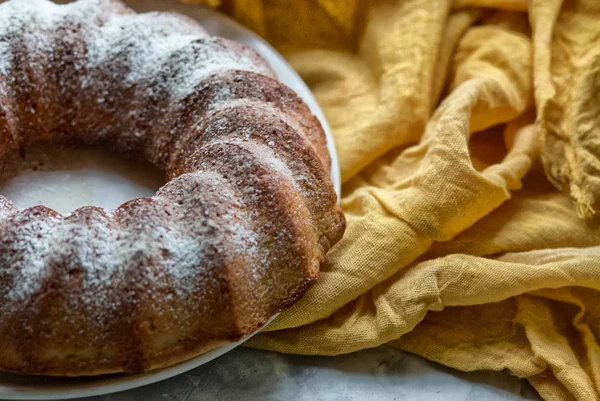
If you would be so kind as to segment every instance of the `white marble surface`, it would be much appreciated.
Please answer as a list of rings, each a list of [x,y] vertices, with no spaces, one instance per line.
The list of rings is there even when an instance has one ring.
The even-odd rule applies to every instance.
[[[240,347],[207,364],[179,376],[144,387],[110,395],[80,399],[87,401],[197,401],[205,400],[226,401],[397,401],[491,401],[536,400],[540,399],[527,382],[514,377],[505,372],[478,372],[466,373],[454,371],[411,354],[386,346],[335,357],[324,357],[289,355]]]

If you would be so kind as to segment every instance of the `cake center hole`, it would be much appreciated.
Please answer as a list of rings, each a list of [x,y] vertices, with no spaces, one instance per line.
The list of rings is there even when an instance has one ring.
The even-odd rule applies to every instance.
[[[125,159],[118,155],[96,148],[71,148],[49,143],[36,143],[26,148],[23,155],[14,154],[8,157],[2,168],[0,175],[0,193],[20,208],[42,205],[49,207],[60,213],[67,214],[82,206],[97,206],[113,210],[126,201],[137,198],[152,196],[165,182],[164,172],[147,163]]]

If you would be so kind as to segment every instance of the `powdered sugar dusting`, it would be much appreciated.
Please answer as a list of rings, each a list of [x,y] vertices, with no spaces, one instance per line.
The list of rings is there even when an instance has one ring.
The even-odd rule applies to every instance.
[[[260,242],[257,232],[250,226],[236,194],[230,189],[223,177],[213,173],[194,173],[180,177],[168,184],[156,200],[144,199],[133,201],[133,206],[110,213],[94,207],[82,208],[67,216],[47,216],[45,207],[41,206],[30,210],[41,210],[36,214],[26,211],[15,214],[0,225],[0,266],[18,266],[16,269],[0,269],[0,282],[11,283],[0,296],[5,301],[0,307],[0,312],[19,308],[41,290],[42,283],[47,281],[69,286],[69,292],[63,294],[73,313],[83,310],[99,328],[121,308],[152,297],[162,289],[171,297],[194,305],[203,304],[202,299],[212,296],[209,289],[217,287],[222,273],[219,268],[228,259],[238,256],[248,260],[254,280],[261,280],[269,263],[258,259]],[[206,188],[219,188],[218,202],[204,203],[193,210],[188,203],[198,201],[189,195],[188,189],[197,182]],[[160,206],[164,197],[181,198],[182,205]],[[171,190],[179,187],[184,191],[179,195]],[[169,315],[177,314],[178,310],[168,310]],[[158,307],[158,313],[166,312]]]
[[[218,71],[231,69],[251,71],[274,76],[271,68],[251,50],[223,39],[209,36],[201,27],[175,14],[160,13],[135,14],[118,2],[111,0],[83,0],[65,5],[56,5],[47,0],[12,0],[0,5],[0,75],[8,75],[14,63],[15,52],[21,51],[21,46],[11,47],[11,38],[22,37],[31,55],[39,54],[53,59],[53,49],[47,34],[65,27],[77,27],[85,35],[86,43],[85,60],[74,67],[88,72],[82,80],[81,89],[85,90],[93,82],[97,85],[103,82],[96,79],[94,71],[113,74],[113,80],[124,80],[123,87],[144,87],[147,91],[166,93],[174,100],[187,96],[203,78]],[[96,101],[103,103],[109,100],[101,93]]]
[[[0,252],[0,266],[18,266],[2,271],[2,280],[10,288],[0,309],[15,307],[41,290],[41,284],[48,279],[66,282],[76,280],[78,291],[72,290],[84,307],[107,316],[119,307],[124,298],[135,301],[139,294],[118,294],[114,291],[130,291],[119,287],[119,283],[127,283],[129,271],[136,265],[143,279],[135,285],[143,285],[144,280],[155,283],[178,283],[169,290],[178,298],[189,296],[198,290],[201,280],[210,279],[211,261],[225,256],[214,255],[229,242],[228,248],[251,255],[255,254],[258,244],[257,234],[247,227],[232,210],[221,211],[218,221],[227,220],[227,225],[218,224],[208,214],[191,218],[189,211],[172,221],[168,216],[152,225],[147,217],[166,212],[154,210],[155,202],[141,200],[136,208],[120,209],[116,215],[94,208],[82,208],[67,216],[59,215],[34,218],[29,210],[19,212],[8,202],[3,202],[0,208],[2,223],[0,235],[5,251]],[[145,91],[144,97],[151,101],[154,97],[168,95],[171,102],[186,96],[207,76],[221,70],[247,70],[274,76],[272,70],[252,50],[209,35],[198,25],[174,14],[164,13],[136,14],[114,0],[82,0],[66,5],[56,5],[46,0],[13,0],[0,4],[0,84],[11,84],[14,78],[11,72],[24,43],[27,47],[27,57],[42,65],[45,57],[60,68],[62,62],[55,53],[53,32],[76,29],[85,40],[84,54],[73,59],[73,69],[82,73],[79,85],[81,91],[94,90],[99,94],[96,99],[98,105],[114,103],[114,94],[101,87],[108,84]],[[233,193],[221,192],[221,196],[233,199]],[[65,88],[73,83],[60,81]],[[217,183],[222,189],[224,182],[222,178]],[[66,35],[64,41],[77,40]],[[140,137],[142,132],[132,132],[134,136]],[[194,226],[185,226],[190,219]]]
[[[49,216],[38,217],[29,213],[14,214],[12,221],[5,222],[1,228],[0,240],[3,246],[0,255],[0,267],[17,266],[19,269],[0,269],[0,282],[7,282],[13,285],[0,287],[0,294],[6,290],[6,294],[3,298],[7,301],[6,306],[13,302],[23,302],[39,289],[48,272],[48,260],[55,251],[53,243],[46,240],[52,233],[58,222],[57,218]],[[4,307],[0,305],[0,311]],[[5,277],[10,275],[14,277]]]
[[[274,77],[273,71],[254,51],[226,40],[209,36],[196,24],[171,14],[136,14],[115,0],[81,0],[61,7],[44,0],[11,0],[0,7],[0,100],[10,103],[16,93],[14,117],[19,124],[9,125],[13,149],[41,138],[113,146],[124,154],[143,157],[166,169],[172,179],[152,197],[132,200],[110,212],[98,207],[84,207],[64,216],[42,206],[20,210],[0,196],[0,341],[15,336],[1,327],[19,327],[27,319],[29,337],[19,340],[22,349],[42,336],[55,340],[56,352],[79,358],[91,349],[109,360],[114,355],[99,349],[99,344],[136,357],[135,363],[142,363],[155,349],[184,346],[198,339],[231,339],[263,324],[272,313],[299,293],[316,272],[315,265],[322,257],[316,225],[311,223],[312,210],[309,161],[311,154],[300,122],[291,129],[284,111],[258,105],[285,97],[277,82],[255,74],[231,72],[239,69]],[[109,370],[124,368],[118,355]],[[314,213],[315,221],[331,211],[332,203],[325,212]],[[243,305],[235,305],[231,298],[241,295]],[[155,338],[166,343],[146,345]],[[67,351],[56,345],[62,338]],[[26,355],[24,360],[35,360],[36,355]],[[202,133],[194,129],[211,126]],[[162,337],[151,334],[162,329]]]
[[[253,52],[244,49],[238,52],[232,52],[230,47],[223,46],[223,39],[212,37],[205,34],[194,34],[166,32],[156,28],[157,24],[165,23],[173,17],[153,13],[138,15],[132,19],[130,15],[116,16],[110,19],[105,25],[91,31],[94,35],[90,41],[87,54],[89,69],[102,68],[126,51],[129,64],[125,78],[126,86],[134,86],[141,82],[154,82],[148,86],[149,90],[165,89],[172,99],[183,98],[192,91],[195,85],[205,77],[220,70],[237,69],[269,74],[269,69],[257,63]],[[156,77],[169,76],[168,80],[162,81]],[[174,22],[168,26],[175,26]]]

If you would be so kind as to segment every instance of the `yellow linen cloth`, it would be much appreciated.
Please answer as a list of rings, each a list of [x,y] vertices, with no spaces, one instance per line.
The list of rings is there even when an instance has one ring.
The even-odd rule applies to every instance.
[[[460,370],[503,369],[528,380],[546,400],[599,400],[600,392],[600,219],[594,217],[600,195],[600,2],[596,0],[456,0],[298,0],[210,0],[212,4],[253,29],[281,51],[313,90],[334,132],[344,184],[341,201],[348,223],[345,237],[331,250],[316,285],[293,307],[279,316],[264,332],[247,342],[250,346],[290,353],[334,355],[388,343]]]

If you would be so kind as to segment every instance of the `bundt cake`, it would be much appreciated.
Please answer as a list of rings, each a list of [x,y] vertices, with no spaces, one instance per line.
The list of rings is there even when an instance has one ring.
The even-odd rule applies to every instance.
[[[326,140],[319,122],[294,92],[277,80],[273,71],[254,51],[240,44],[209,35],[194,21],[173,13],[137,14],[117,0],[81,0],[61,6],[46,0],[10,0],[0,4],[0,160],[34,142],[48,141],[76,146],[101,146],[129,157],[145,159],[165,171],[167,182],[153,197],[132,200],[111,211],[89,205],[64,216],[43,205],[20,210],[0,195],[0,370],[28,374],[75,376],[144,371],[171,365],[247,335],[264,325],[269,318],[298,299],[315,279],[328,249],[343,236],[345,221],[330,179]]]

